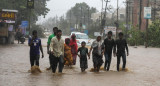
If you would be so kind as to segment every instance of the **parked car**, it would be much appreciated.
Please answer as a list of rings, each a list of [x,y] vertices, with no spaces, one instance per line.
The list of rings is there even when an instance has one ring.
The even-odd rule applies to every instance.
[[[90,46],[91,44],[91,40],[88,36],[87,34],[78,32],[73,34],[77,35],[76,36],[76,38],[78,46],[81,46],[81,42],[85,41],[87,46]]]

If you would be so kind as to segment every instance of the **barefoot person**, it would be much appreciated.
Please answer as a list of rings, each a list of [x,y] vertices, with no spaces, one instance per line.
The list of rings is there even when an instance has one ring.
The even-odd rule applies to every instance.
[[[32,38],[29,38],[28,43],[28,44],[30,47],[30,61],[31,67],[35,65],[38,66],[39,66],[40,50],[41,50],[42,55],[42,59],[44,57],[43,50],[41,42],[41,39],[37,37],[37,32],[35,29],[32,33]]]
[[[78,48],[78,52],[80,52],[80,54],[78,54],[78,55],[80,59],[80,67],[82,72],[84,72],[88,67],[88,65],[87,54],[90,60],[89,52],[88,54],[88,48],[85,47],[86,43],[87,42],[83,42],[82,41],[81,46],[82,47]]]
[[[71,66],[73,62],[72,54],[71,51],[71,47],[69,46],[70,42],[70,39],[68,38],[65,39],[64,50],[64,64],[70,67],[71,67]]]
[[[47,48],[47,52],[49,55],[49,57],[50,67],[46,69],[49,70],[51,69],[51,65],[52,63],[51,58],[53,57],[49,49],[51,40],[54,36],[55,37],[58,29],[59,28],[55,27],[53,29],[53,34],[52,34],[48,37]]]
[[[112,40],[112,33],[110,30],[107,35],[107,37],[104,41],[104,52],[105,60],[104,69],[105,71],[107,66],[107,71],[109,71],[112,57],[112,52],[113,50],[115,54],[115,42],[113,38]]]
[[[76,65],[77,52],[78,47],[76,39],[76,35],[74,33],[71,37],[70,45],[71,47],[71,51],[73,59],[73,65]]]
[[[101,40],[101,36],[98,36],[96,40],[92,43],[91,48],[89,54],[90,56],[91,52],[92,51],[92,55],[94,70],[98,72],[99,72],[101,65],[102,67],[103,61],[102,59],[103,55],[102,44]],[[93,52],[92,50],[93,49]]]
[[[124,39],[123,38],[123,34],[121,31],[119,34],[119,38],[120,39],[116,40],[117,54],[117,71],[119,71],[120,60],[122,56],[123,65],[122,70],[125,70],[126,64],[126,57],[125,48],[127,52],[127,57],[129,54],[129,52],[126,40]]]
[[[51,64],[52,68],[52,72],[55,73],[57,68],[57,64],[59,66],[58,70],[59,68],[59,73],[62,73],[63,68],[64,64],[64,57],[63,59],[64,55],[64,41],[61,36],[62,35],[62,31],[60,30],[58,30],[57,33],[56,37],[53,37],[50,44],[51,53],[53,56],[51,60],[52,62],[52,66]]]

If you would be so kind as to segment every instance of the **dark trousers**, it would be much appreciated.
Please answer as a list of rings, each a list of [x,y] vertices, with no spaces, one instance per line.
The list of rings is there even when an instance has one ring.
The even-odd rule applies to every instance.
[[[53,56],[52,54],[49,54],[49,58],[50,68],[53,62],[52,60]]]
[[[123,66],[123,70],[125,68],[126,64],[126,54],[124,53],[120,54],[118,54],[117,57],[117,71],[119,71],[119,67],[121,58],[122,56]]]
[[[52,62],[52,72],[55,73],[58,65],[59,72],[62,73],[63,67],[64,67],[64,63],[63,60],[62,62],[63,58],[62,56],[58,57],[55,57],[53,54],[52,60],[53,64]]]
[[[17,41],[18,39],[18,45],[20,41],[20,37],[18,37]]]
[[[104,69],[106,69],[106,66],[108,71],[110,68],[111,61],[112,57],[111,55],[113,54],[106,52],[105,55],[105,60]]]
[[[30,55],[30,61],[31,67],[35,65],[39,66],[39,61],[40,55]]]

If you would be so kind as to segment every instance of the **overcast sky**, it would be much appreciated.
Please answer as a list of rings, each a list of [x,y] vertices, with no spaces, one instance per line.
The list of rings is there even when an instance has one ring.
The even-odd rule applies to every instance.
[[[50,10],[48,14],[47,14],[45,18],[41,17],[39,17],[39,19],[38,23],[40,23],[51,17],[53,17],[57,15],[58,16],[60,16],[65,15],[65,14],[67,11],[68,10],[72,7],[75,6],[76,3],[80,3],[83,2],[87,3],[90,7],[94,7],[98,9],[98,11],[101,11],[102,5],[102,0],[49,0],[51,1],[47,2],[47,6]],[[118,6],[115,4],[117,4],[117,0],[110,0],[109,5],[112,5],[114,7]],[[119,0],[119,5],[120,7],[124,7],[125,5],[123,2],[126,0]]]

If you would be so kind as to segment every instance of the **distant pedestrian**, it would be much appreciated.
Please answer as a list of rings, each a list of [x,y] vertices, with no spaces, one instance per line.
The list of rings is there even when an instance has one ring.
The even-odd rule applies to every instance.
[[[104,52],[105,60],[104,69],[105,71],[107,66],[107,71],[109,71],[112,57],[112,52],[113,50],[115,55],[115,42],[113,38],[112,40],[112,33],[110,30],[107,35],[107,37],[104,41]]]
[[[77,65],[76,64],[77,53],[78,47],[76,39],[76,35],[74,33],[71,37],[70,45],[71,47],[71,51],[73,59],[73,65]]]
[[[49,70],[51,69],[51,65],[52,63],[51,59],[53,56],[50,51],[49,49],[50,45],[51,39],[56,36],[58,28],[56,27],[54,27],[53,30],[53,34],[52,34],[48,37],[47,48],[47,52],[49,55],[49,57],[50,67],[46,69]]]
[[[30,47],[30,61],[31,67],[35,65],[38,66],[39,66],[40,50],[41,50],[42,55],[42,59],[44,57],[43,50],[41,42],[41,39],[37,37],[37,32],[35,29],[32,33],[32,38],[29,38],[28,43],[28,44]]]
[[[81,46],[82,47],[78,48],[78,52],[80,52],[80,54],[78,54],[78,55],[80,59],[80,67],[82,72],[84,72],[88,67],[88,65],[87,54],[90,60],[89,52],[88,54],[88,48],[85,47],[86,43],[87,42],[83,42],[82,41]]]
[[[21,30],[22,29],[18,28],[16,34],[17,39],[18,41],[18,45],[20,41],[22,35]]]
[[[127,42],[124,38],[123,40],[123,34],[121,31],[119,34],[119,38],[120,39],[116,40],[117,54],[116,53],[117,57],[117,71],[119,71],[120,60],[122,56],[123,64],[122,70],[125,70],[126,64],[126,57],[125,48],[127,52],[127,57],[129,54],[129,50],[128,49]]]
[[[102,47],[102,45],[101,36],[98,36],[96,40],[92,43],[91,48],[89,54],[90,56],[91,52],[91,50],[92,52],[92,56],[93,61],[94,71],[95,71],[99,72],[101,65],[102,67],[103,62],[102,58],[104,53]],[[93,49],[93,52],[92,50],[92,49]]]
[[[59,73],[63,73],[62,72],[64,65],[64,41],[61,36],[62,35],[62,31],[60,30],[58,30],[57,33],[56,37],[53,37],[50,44],[51,54],[53,55],[52,62],[53,60],[52,67],[52,72],[55,73],[57,68],[57,65],[59,65],[59,69],[58,67],[59,71]]]
[[[71,48],[69,44],[70,44],[70,38],[66,38],[65,40],[64,49],[64,57],[65,63],[64,64],[71,67],[73,63],[72,53],[71,52]]]

